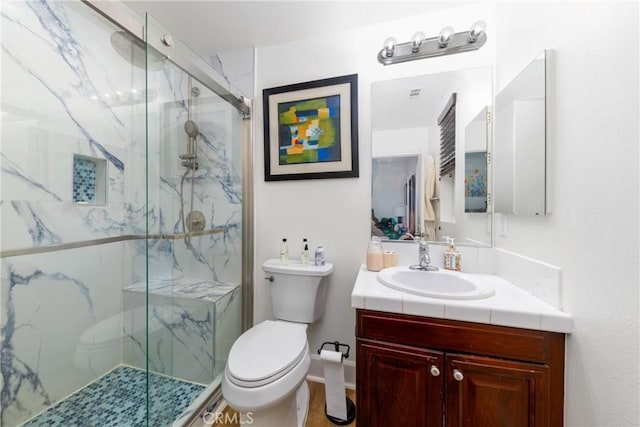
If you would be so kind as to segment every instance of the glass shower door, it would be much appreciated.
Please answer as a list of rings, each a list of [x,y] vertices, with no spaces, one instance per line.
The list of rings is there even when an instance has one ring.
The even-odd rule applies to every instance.
[[[241,332],[242,313],[241,290],[242,232],[242,114],[195,76],[193,70],[202,70],[209,75],[216,73],[157,21],[147,15],[146,131],[146,251],[145,264],[147,276],[144,292],[138,289],[124,295],[125,310],[129,300],[135,305],[146,302],[146,345],[144,362],[148,373],[148,418],[151,425],[167,425],[177,418],[198,395],[219,385],[230,347]],[[161,61],[164,54],[171,59]]]
[[[135,177],[131,173],[130,154],[140,134],[144,142],[144,114],[137,115],[139,103],[133,91],[144,89],[144,71],[123,59],[113,47],[120,28],[81,2],[33,1],[25,2],[2,2],[1,18],[2,110],[0,161],[1,200],[0,205],[1,310],[0,424],[4,426],[29,425],[108,425],[105,421],[121,414],[130,421],[145,410],[129,399],[132,382],[122,376],[122,290],[128,263],[123,255],[133,235],[128,221],[135,216],[132,212]]]

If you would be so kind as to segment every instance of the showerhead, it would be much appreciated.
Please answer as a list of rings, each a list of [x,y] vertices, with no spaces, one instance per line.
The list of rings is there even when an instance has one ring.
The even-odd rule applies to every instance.
[[[196,170],[198,169],[197,156],[196,138],[199,134],[199,130],[198,126],[195,122],[191,120],[187,120],[184,125],[185,131],[188,137],[187,146],[187,153],[179,156],[183,161],[181,164],[189,169]]]
[[[157,50],[151,47],[147,58],[145,46],[144,42],[132,34],[125,31],[121,30],[111,33],[110,40],[113,48],[120,56],[133,65],[142,69],[147,68],[155,71],[163,69],[167,58]]]
[[[194,138],[198,136],[199,132],[199,128],[198,126],[195,122],[191,120],[187,120],[184,125],[185,132],[186,132],[189,137],[190,138]]]

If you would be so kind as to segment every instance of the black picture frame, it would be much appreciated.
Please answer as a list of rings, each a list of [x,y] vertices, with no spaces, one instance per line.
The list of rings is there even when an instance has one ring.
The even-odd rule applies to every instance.
[[[264,155],[265,181],[275,181],[309,179],[352,178],[359,177],[358,141],[357,74],[347,75],[271,88],[263,90],[264,136]]]

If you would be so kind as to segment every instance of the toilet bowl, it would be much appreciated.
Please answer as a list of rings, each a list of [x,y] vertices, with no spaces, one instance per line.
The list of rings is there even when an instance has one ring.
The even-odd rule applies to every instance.
[[[286,414],[279,414],[281,408],[290,406],[289,399],[294,391],[298,390],[304,381],[310,365],[309,349],[306,334],[307,325],[267,320],[250,329],[235,342],[230,352],[223,382],[223,395],[231,406],[242,413],[256,413],[270,408],[270,412],[278,413],[275,425],[297,425],[297,408],[290,408],[290,417],[294,417],[294,421],[286,422]],[[264,413],[261,419],[264,424]]]
[[[302,427],[306,421],[309,398],[308,387],[305,380],[310,364],[309,348],[306,336],[307,324],[323,316],[325,291],[321,280],[332,272],[333,267],[330,263],[320,267],[303,265],[298,261],[290,261],[285,265],[278,260],[270,260],[263,264],[263,269],[268,275],[271,288],[274,316],[280,320],[265,320],[246,331],[236,340],[230,351],[222,382],[222,394],[228,404],[240,413],[242,422],[258,427]]]
[[[97,323],[83,333],[77,343],[73,356],[75,366],[84,372],[99,373],[107,372],[120,364],[124,334],[123,329],[123,319],[137,319],[137,322],[132,322],[136,329],[127,331],[127,335],[131,337],[159,337],[164,335],[169,336],[171,332],[159,321],[148,321],[148,327],[145,319],[147,315],[146,307],[142,306],[128,311],[111,316]],[[166,320],[171,319],[172,311],[168,308],[160,306],[153,306],[153,315]]]

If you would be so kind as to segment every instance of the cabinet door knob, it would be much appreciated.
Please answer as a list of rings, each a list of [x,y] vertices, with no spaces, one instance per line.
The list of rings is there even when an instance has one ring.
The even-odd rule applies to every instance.
[[[436,377],[440,375],[440,370],[434,365],[432,365],[430,369],[430,372],[432,376]]]
[[[460,382],[461,381],[464,379],[464,376],[462,372],[457,369],[455,369],[453,373],[453,376],[455,380]]]

